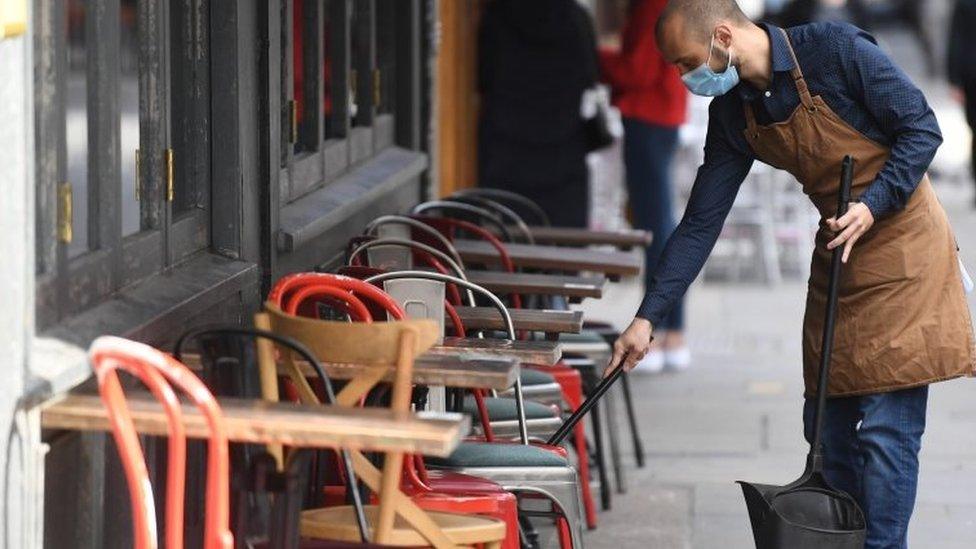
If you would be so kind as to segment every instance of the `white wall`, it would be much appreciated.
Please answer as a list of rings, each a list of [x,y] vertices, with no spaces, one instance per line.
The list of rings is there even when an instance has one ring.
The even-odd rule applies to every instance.
[[[0,491],[0,547],[12,549],[40,547],[39,492],[42,488],[42,462],[37,439],[39,434],[36,412],[26,412],[22,397],[28,380],[28,358],[33,336],[34,236],[32,64],[30,33],[0,40],[0,430]]]

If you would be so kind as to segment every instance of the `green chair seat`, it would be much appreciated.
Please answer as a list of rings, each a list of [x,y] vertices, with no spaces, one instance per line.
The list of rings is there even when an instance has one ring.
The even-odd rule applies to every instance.
[[[459,445],[457,449],[449,456],[445,458],[430,457],[426,459],[427,463],[434,466],[453,468],[499,467],[564,467],[569,464],[564,457],[536,446],[510,443],[490,443],[466,442]]]
[[[597,332],[588,330],[584,330],[579,333],[564,333],[559,335],[559,342],[568,343],[606,343],[604,337]]]
[[[485,397],[485,403],[491,421],[518,421],[514,398],[501,398]],[[538,419],[551,419],[555,417],[552,408],[543,404],[532,401],[524,401],[525,416],[527,420]],[[478,410],[474,397],[470,395],[465,398],[463,410],[467,415],[477,416]]]
[[[540,385],[556,383],[555,378],[550,374],[543,371],[526,368],[522,368],[520,374],[520,376],[523,386],[536,385]]]

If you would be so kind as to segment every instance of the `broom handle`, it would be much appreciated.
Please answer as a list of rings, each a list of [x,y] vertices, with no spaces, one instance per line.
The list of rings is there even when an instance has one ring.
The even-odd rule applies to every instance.
[[[549,445],[559,445],[578,423],[598,402],[601,398],[620,377],[624,374],[624,369],[623,365],[626,359],[625,355],[608,376],[604,377],[600,382],[577,410],[572,413],[560,426],[557,430],[546,442]]]
[[[831,357],[833,345],[840,276],[842,261],[843,246],[839,246],[833,250],[823,331],[818,380],[817,401],[814,418],[814,434],[811,449],[811,459],[813,468],[818,471],[822,470],[822,453],[821,440],[823,421],[823,415],[826,405]],[[850,200],[853,172],[853,158],[848,154],[844,159],[842,165],[841,181],[838,197],[837,218],[843,216],[847,211]]]

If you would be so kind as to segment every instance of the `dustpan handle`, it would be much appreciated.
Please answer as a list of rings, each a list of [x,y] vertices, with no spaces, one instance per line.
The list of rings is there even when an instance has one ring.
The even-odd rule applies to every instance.
[[[820,358],[816,408],[814,416],[814,432],[810,452],[810,466],[817,471],[822,471],[822,453],[821,442],[823,415],[825,408],[828,389],[829,374],[834,337],[842,258],[843,246],[839,246],[833,250],[830,268],[830,275]],[[837,219],[847,212],[850,199],[853,174],[853,158],[848,154],[842,162],[841,182],[838,195]]]

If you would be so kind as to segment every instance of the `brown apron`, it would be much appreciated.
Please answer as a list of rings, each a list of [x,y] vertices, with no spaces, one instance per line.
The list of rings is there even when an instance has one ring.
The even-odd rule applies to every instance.
[[[926,174],[904,210],[880,220],[856,242],[842,275],[829,392],[830,397],[884,392],[922,385],[976,373],[976,350],[970,316],[961,281],[955,239],[944,212]],[[889,157],[889,149],[867,138],[836,115],[818,95],[812,98],[791,46],[795,66],[792,73],[801,103],[786,121],[765,126],[757,125],[751,104],[745,102],[746,139],[759,160],[793,174],[825,219],[835,215],[842,158],[849,153],[856,159],[852,195],[859,196],[874,180]],[[804,377],[807,397],[815,394],[831,252],[825,248],[833,236],[822,220],[812,260],[803,332]]]

